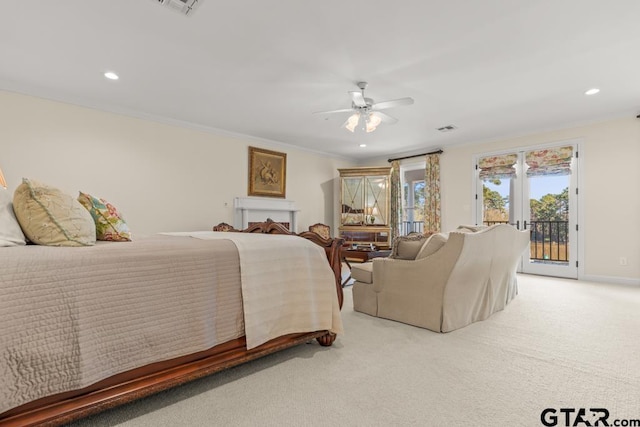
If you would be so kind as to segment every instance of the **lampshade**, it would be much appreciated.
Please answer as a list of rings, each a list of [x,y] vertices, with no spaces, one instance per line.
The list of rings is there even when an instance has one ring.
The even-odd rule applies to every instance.
[[[380,117],[374,113],[370,113],[367,119],[366,124],[366,131],[367,133],[375,131],[377,127],[381,122],[382,121]]]
[[[360,113],[358,112],[353,114],[347,119],[347,120],[344,125],[345,128],[351,132],[354,132],[359,122],[360,118]]]
[[[7,185],[1,169],[0,170],[0,186],[1,186],[6,189],[7,187]]]
[[[342,126],[351,132],[355,132],[355,130],[361,122],[361,129],[367,133],[375,131],[378,125],[382,122],[382,118],[374,112],[367,112],[366,110],[363,112],[359,111],[352,114]]]

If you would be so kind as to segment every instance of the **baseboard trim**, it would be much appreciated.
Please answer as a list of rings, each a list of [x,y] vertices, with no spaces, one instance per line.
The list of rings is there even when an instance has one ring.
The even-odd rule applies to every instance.
[[[578,278],[581,280],[595,282],[607,283],[640,286],[640,279],[636,279],[620,277],[612,276],[588,275],[584,275]]]

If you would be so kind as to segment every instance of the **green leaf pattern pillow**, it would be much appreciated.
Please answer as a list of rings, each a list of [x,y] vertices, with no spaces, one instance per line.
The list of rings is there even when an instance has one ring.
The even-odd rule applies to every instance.
[[[131,241],[131,233],[128,226],[120,214],[114,206],[103,199],[98,199],[87,193],[79,192],[78,200],[90,213],[95,223],[96,229],[96,239],[104,241]]]

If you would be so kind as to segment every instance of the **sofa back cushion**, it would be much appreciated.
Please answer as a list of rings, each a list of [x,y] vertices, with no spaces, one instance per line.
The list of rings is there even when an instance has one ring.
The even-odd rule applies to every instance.
[[[472,233],[480,231],[488,228],[488,226],[482,225],[476,226],[478,225],[459,225],[456,230],[458,232],[468,233]]]
[[[391,258],[407,260],[414,260],[416,256],[429,236],[419,233],[414,233],[404,236],[399,236],[394,239],[392,246],[392,251],[390,257]]]
[[[448,236],[442,233],[438,233],[432,235],[424,244],[414,259],[420,259],[425,258],[433,254],[443,247],[446,242],[447,242]]]

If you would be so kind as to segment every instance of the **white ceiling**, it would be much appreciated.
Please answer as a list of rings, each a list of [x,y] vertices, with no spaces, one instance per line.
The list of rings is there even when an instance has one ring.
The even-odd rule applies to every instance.
[[[290,0],[204,0],[191,16],[184,16],[151,0],[35,0],[4,2],[0,15],[0,88],[126,114],[185,123],[280,142],[353,159],[388,156],[529,133],[640,113],[640,0],[403,0],[391,1],[335,0],[312,1]],[[365,95],[379,101],[411,96],[416,104],[385,110],[400,121],[394,125],[381,125],[374,133],[351,133],[340,127],[349,113],[326,118],[312,112],[350,107],[349,91],[357,90],[356,81],[370,82]],[[120,81],[112,82],[102,76],[107,69],[119,73]],[[441,133],[435,129],[449,124],[459,127],[455,132]],[[596,96],[583,95],[592,86],[602,89]]]

